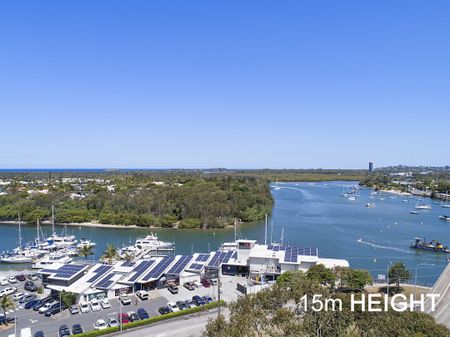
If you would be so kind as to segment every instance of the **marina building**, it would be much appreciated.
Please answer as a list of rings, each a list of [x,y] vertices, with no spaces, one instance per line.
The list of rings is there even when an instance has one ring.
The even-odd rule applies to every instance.
[[[78,301],[104,297],[113,298],[125,293],[132,293],[139,290],[148,290],[162,288],[169,282],[180,284],[187,282],[198,282],[204,278],[216,278],[220,275],[245,276],[251,283],[256,284],[274,280],[284,272],[297,270],[306,271],[313,265],[322,264],[329,268],[350,266],[346,260],[322,258],[318,257],[318,249],[287,246],[279,244],[262,245],[253,240],[237,240],[231,244],[222,246],[218,251],[209,253],[197,253],[190,255],[158,256],[132,261],[120,261],[112,265],[98,263],[94,265],[78,264],[54,264],[40,271],[45,286],[55,292],[67,291],[76,294]]]

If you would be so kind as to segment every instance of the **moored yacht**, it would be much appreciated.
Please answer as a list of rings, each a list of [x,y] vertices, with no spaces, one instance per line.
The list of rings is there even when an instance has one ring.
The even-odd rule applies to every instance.
[[[175,243],[171,242],[162,241],[158,239],[157,235],[156,235],[152,233],[144,238],[137,238],[134,246],[139,249],[144,250],[170,251],[174,250]]]

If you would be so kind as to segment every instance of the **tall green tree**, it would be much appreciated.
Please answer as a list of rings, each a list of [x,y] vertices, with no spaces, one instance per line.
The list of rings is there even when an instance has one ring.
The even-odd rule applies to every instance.
[[[335,275],[331,269],[327,268],[322,264],[317,264],[315,265],[310,267],[306,274],[308,278],[316,281],[322,284],[327,284],[334,285],[335,279],[336,281],[336,277]]]
[[[110,244],[108,244],[106,249],[103,255],[102,254],[102,258],[106,259],[111,265],[113,261],[113,260],[118,258],[118,253],[117,249],[114,245]]]
[[[401,262],[397,262],[390,267],[388,272],[389,280],[389,284],[394,283],[396,284],[397,288],[400,286],[400,283],[404,282],[410,279],[411,275],[409,271],[406,266],[402,263]]]

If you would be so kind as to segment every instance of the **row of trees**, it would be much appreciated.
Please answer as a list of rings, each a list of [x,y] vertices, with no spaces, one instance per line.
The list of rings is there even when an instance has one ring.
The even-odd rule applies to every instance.
[[[427,336],[442,337],[449,337],[450,333],[444,326],[436,324],[432,317],[424,313],[407,311],[399,313],[391,309],[383,312],[372,312],[362,311],[358,306],[356,311],[351,310],[350,294],[333,291],[331,284],[337,283],[353,288],[361,288],[372,282],[369,272],[345,268],[333,271],[319,266],[310,269],[307,273],[297,272],[286,272],[278,278],[276,284],[258,293],[239,297],[237,301],[228,305],[229,313],[229,319],[222,316],[210,321],[203,333],[203,337],[262,337],[266,336],[277,337],[311,337],[315,336],[330,337],[423,337]],[[302,299],[305,294],[309,300],[315,295],[320,295],[323,303],[327,300],[342,300],[342,310],[324,310],[316,312],[305,307],[305,303]]]
[[[193,174],[165,174],[159,177],[143,174],[123,174],[112,177],[110,184],[115,186],[114,192],[107,191],[105,185],[92,182],[81,184],[85,198],[73,201],[70,196],[73,191],[70,184],[55,183],[49,185],[50,191],[46,194],[37,193],[31,195],[22,189],[10,189],[7,195],[0,196],[0,220],[15,220],[19,212],[25,221],[34,222],[38,219],[49,219],[51,206],[55,204],[58,222],[88,222],[95,221],[106,224],[170,227],[177,226],[181,228],[223,227],[233,223],[236,217],[245,222],[259,220],[271,211],[273,202],[267,180],[249,176],[233,176],[221,174]],[[166,179],[161,183],[155,184],[155,179]]]

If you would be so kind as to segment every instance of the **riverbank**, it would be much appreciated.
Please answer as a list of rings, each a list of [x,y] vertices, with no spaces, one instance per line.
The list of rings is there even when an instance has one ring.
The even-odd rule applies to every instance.
[[[211,227],[193,228],[181,228],[177,226],[166,228],[168,227],[148,226],[126,225],[105,224],[94,222],[85,222],[81,223],[58,223],[54,225],[59,227],[63,226],[86,227],[97,228],[131,229],[165,229],[188,230],[219,230],[233,228],[235,225],[230,225],[222,228],[220,227],[215,228]],[[20,221],[6,221],[0,220],[0,224],[18,225]],[[40,224],[49,225],[52,223],[48,221],[44,221]],[[238,224],[241,225],[245,223],[243,222]],[[24,223],[31,226],[32,224]],[[21,224],[24,224],[22,221]]]

